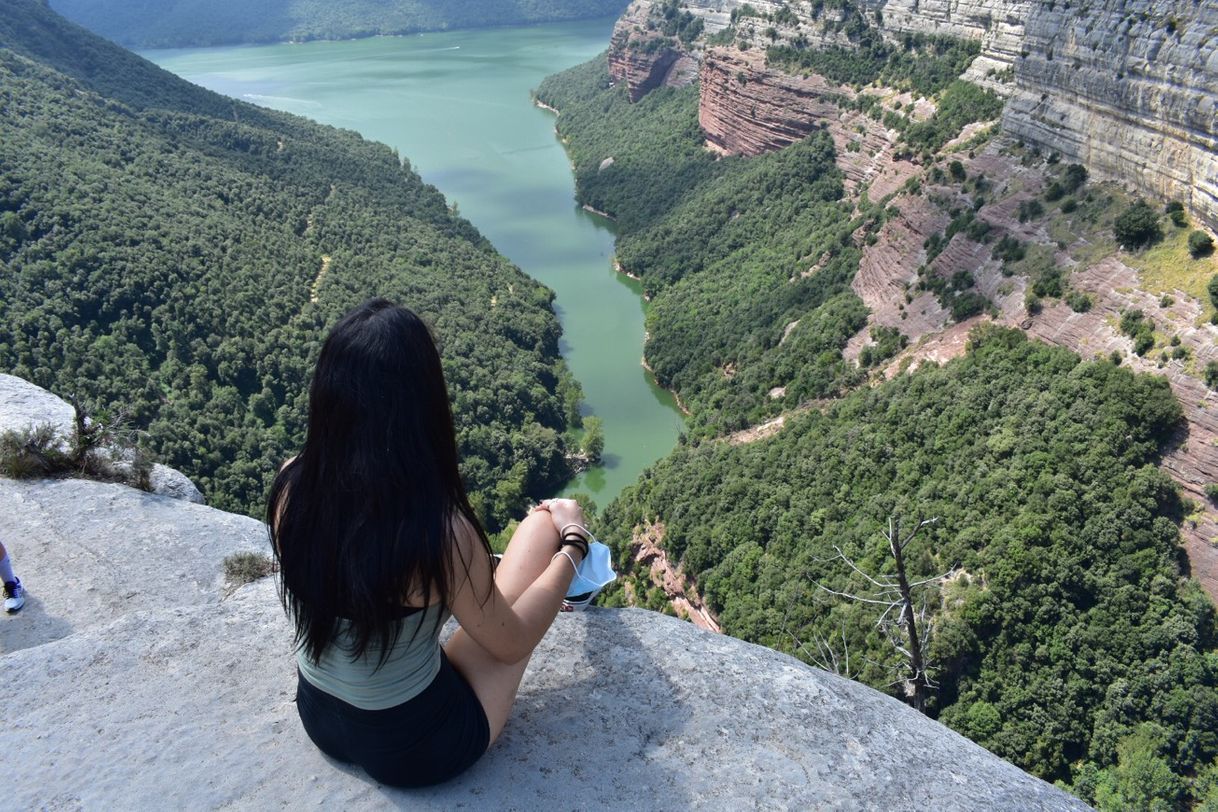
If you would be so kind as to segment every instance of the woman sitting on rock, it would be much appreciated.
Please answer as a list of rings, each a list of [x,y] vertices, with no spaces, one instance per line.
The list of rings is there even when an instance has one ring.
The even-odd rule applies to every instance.
[[[426,325],[414,313],[377,298],[357,307],[339,322],[323,345],[311,385],[308,430],[303,451],[283,466],[271,489],[267,514],[281,578],[283,603],[295,625],[299,674],[296,706],[307,734],[325,755],[359,765],[379,783],[419,787],[444,781],[470,767],[502,731],[531,654],[555,618],[589,541],[580,510],[574,500],[549,500],[521,522],[496,568],[486,535],[471,508],[460,477],[453,422],[439,355]],[[439,645],[441,627],[452,613],[461,626],[444,646]]]

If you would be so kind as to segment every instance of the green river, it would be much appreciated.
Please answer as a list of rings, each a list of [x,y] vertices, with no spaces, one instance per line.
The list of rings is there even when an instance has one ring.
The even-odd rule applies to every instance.
[[[557,292],[555,308],[564,330],[562,352],[585,390],[585,412],[604,419],[605,462],[572,481],[566,492],[589,492],[602,507],[674,446],[683,422],[673,400],[641,366],[644,307],[637,284],[612,270],[613,224],[575,204],[573,178],[567,156],[554,133],[554,115],[531,104],[530,92],[545,76],[589,59],[606,47],[613,21],[605,20],[315,43],[148,51],[142,55],[186,79],[225,94],[355,131],[396,148],[428,182],[432,183],[514,263]]]

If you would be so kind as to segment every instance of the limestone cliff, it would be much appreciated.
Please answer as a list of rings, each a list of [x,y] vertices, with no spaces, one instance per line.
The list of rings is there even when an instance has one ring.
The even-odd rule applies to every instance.
[[[1087,807],[887,696],[777,653],[643,610],[592,610],[559,618],[534,655],[504,735],[472,770],[446,785],[408,793],[378,786],[359,771],[328,761],[309,743],[295,715],[291,635],[271,580],[226,589],[219,564],[228,552],[267,549],[265,528],[255,520],[114,485],[80,481],[0,482],[0,533],[10,545],[30,594],[23,612],[4,617],[0,665],[8,676],[0,744],[6,754],[5,802],[13,808],[260,808],[297,805],[404,806],[409,808],[720,809],[763,808],[1070,810]]]
[[[1188,0],[1091,0],[1037,3],[1026,0],[861,0],[868,17],[888,39],[910,32],[978,40],[982,51],[962,76],[1011,99],[1002,121],[1006,132],[1087,166],[1094,176],[1119,181],[1159,200],[1177,200],[1213,229],[1218,223],[1218,39],[1218,4]],[[739,2],[735,0],[688,0],[681,7],[704,22],[703,36],[685,45],[655,32],[657,1],[636,0],[617,24],[609,52],[612,77],[628,84],[633,101],[661,83],[680,84],[691,79],[690,61],[699,63],[702,83],[701,119],[711,146],[745,155],[780,148],[834,116],[816,83],[766,68],[761,55],[767,45],[797,42],[809,48],[851,44],[829,25],[837,11],[806,2]],[[735,13],[735,44],[752,47],[750,53],[707,45],[706,37],[731,24]]]
[[[1021,58],[1015,73],[1017,88],[1004,117],[1005,130],[1087,166],[1094,176],[1122,181],[1160,200],[1178,200],[1213,229],[1218,223],[1218,3],[1189,0],[1087,0],[1081,3],[1038,4],[1029,11]]]

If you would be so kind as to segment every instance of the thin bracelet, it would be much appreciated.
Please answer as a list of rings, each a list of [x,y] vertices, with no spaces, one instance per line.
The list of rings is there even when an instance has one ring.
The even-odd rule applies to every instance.
[[[551,562],[559,556],[564,556],[571,564],[576,575],[578,575],[578,567],[571,556],[564,550],[560,550],[552,556]]]
[[[586,540],[595,540],[595,537],[584,525],[577,523],[568,523],[562,527],[559,533],[560,537],[564,536],[566,533],[568,528],[574,527],[579,529],[584,535]]]

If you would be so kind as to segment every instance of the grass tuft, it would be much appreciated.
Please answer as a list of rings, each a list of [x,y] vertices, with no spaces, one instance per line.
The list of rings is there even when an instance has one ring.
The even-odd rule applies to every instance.
[[[224,573],[227,580],[236,586],[241,586],[261,579],[274,573],[275,565],[271,558],[264,554],[252,552],[239,552],[225,558],[223,564]]]

